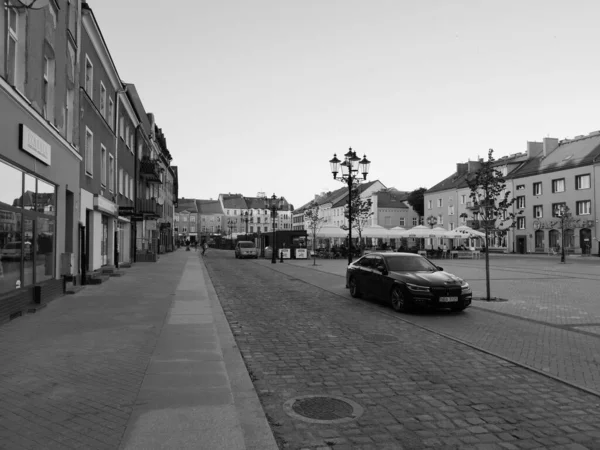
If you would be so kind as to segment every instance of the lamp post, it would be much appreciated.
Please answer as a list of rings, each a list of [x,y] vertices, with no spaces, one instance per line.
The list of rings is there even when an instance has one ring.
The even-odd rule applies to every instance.
[[[276,237],[276,231],[275,227],[276,223],[276,217],[278,209],[282,206],[282,199],[280,198],[278,199],[274,193],[273,195],[268,201],[268,206],[271,212],[272,222],[272,241],[273,239],[272,248],[272,254],[271,263],[274,264],[276,263],[277,248]]]
[[[362,160],[357,156],[355,151],[350,148],[348,152],[344,156],[344,161],[340,161],[334,153],[334,158],[329,161],[334,180],[339,180],[346,183],[348,187],[348,264],[352,264],[352,190],[353,182],[357,179],[359,172],[363,174],[363,180],[366,180],[369,171],[370,163],[365,154]],[[342,174],[339,178],[337,175],[340,171],[340,167]]]
[[[248,231],[249,213],[248,211],[244,211],[246,212],[242,214],[242,221],[245,222],[245,231],[246,237],[247,239]]]
[[[237,219],[228,219],[227,224],[228,224],[230,239],[230,240],[234,239],[232,237],[233,232],[232,231],[234,227],[237,223]],[[230,246],[232,243],[233,242],[230,242]]]
[[[570,220],[572,216],[567,205],[562,204],[557,206],[555,210],[555,215],[560,218],[561,230],[561,239],[562,243],[561,248],[561,263],[565,263],[565,229],[570,228]]]

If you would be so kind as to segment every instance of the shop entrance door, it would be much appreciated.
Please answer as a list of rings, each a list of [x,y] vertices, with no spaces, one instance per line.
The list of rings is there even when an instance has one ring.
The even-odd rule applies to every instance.
[[[522,236],[518,236],[517,239],[517,253],[521,254],[525,254],[526,252],[526,237]]]
[[[588,228],[584,228],[580,230],[580,246],[582,250],[582,254],[587,254],[587,255],[591,254],[591,230]]]
[[[104,215],[102,217],[102,223],[101,246],[101,265],[104,266],[108,264],[108,217]]]

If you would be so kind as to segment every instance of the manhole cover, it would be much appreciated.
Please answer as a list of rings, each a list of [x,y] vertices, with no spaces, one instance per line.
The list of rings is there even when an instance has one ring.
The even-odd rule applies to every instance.
[[[366,334],[365,336],[364,334],[364,339],[371,342],[395,342],[399,339],[395,336],[387,334]]]
[[[341,423],[354,420],[363,414],[363,408],[354,401],[341,397],[329,396],[307,395],[293,398],[285,402],[284,409],[287,414],[297,419],[312,423],[328,424],[333,423]]]

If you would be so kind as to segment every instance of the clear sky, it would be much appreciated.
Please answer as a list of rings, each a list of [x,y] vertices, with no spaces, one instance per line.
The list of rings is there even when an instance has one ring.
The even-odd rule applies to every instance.
[[[179,197],[216,198],[221,193],[283,195],[298,208],[319,192],[343,186],[332,178],[328,162],[336,152],[339,158],[351,147],[372,161],[369,178],[401,190],[430,187],[455,172],[456,163],[485,156],[491,147],[496,157],[526,151],[526,141],[540,141],[547,136],[563,139],[600,129],[597,116],[600,72],[597,50],[600,39],[600,2],[595,0],[421,1],[393,0],[187,0],[175,1],[139,0],[89,0],[123,81],[135,83],[147,111],[154,113],[179,171]]]

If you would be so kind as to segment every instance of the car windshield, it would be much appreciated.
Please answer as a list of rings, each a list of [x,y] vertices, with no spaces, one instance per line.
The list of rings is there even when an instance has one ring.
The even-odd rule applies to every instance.
[[[240,248],[253,248],[255,247],[254,243],[248,242],[242,242],[239,244]]]
[[[386,258],[387,263],[390,271],[412,272],[421,271],[436,271],[437,269],[434,265],[424,258],[419,256],[395,256]]]

